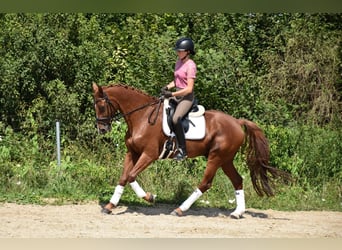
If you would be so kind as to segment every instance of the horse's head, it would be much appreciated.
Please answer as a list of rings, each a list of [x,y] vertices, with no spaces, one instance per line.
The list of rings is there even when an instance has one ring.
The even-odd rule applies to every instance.
[[[117,110],[110,100],[106,93],[103,91],[102,87],[98,86],[95,82],[92,86],[93,90],[94,100],[94,105],[96,117],[96,124],[98,131],[102,134],[107,132],[111,130],[111,123],[115,115]]]

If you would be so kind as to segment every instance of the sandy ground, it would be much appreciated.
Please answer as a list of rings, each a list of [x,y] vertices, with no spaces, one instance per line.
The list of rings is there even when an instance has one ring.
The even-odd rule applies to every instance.
[[[102,214],[100,205],[96,204],[54,206],[22,205],[3,203],[0,207],[0,238],[205,238],[331,238],[342,238],[342,212],[314,211],[306,211],[288,212],[269,210],[258,210],[249,208],[242,219],[236,220],[229,217],[231,211],[212,208],[191,208],[182,218],[168,215],[175,207],[171,205],[159,204],[147,207],[127,206],[120,206],[110,215]]]

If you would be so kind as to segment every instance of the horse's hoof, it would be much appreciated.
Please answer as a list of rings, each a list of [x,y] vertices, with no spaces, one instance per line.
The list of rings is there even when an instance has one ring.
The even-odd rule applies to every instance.
[[[150,203],[154,203],[157,196],[157,195],[152,194],[148,192],[146,195],[146,196],[145,200]]]
[[[170,215],[175,216],[181,217],[183,215],[181,210],[180,209],[177,209],[173,210],[170,214]]]
[[[103,207],[101,211],[103,214],[110,214],[113,212],[111,210],[104,207]]]
[[[242,214],[233,212],[233,213],[230,214],[230,217],[233,219],[239,219],[243,218]]]

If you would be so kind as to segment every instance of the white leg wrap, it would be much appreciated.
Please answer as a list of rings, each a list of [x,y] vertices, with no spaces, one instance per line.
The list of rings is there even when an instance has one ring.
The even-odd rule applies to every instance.
[[[202,194],[202,192],[197,188],[190,196],[187,200],[184,201],[180,207],[179,207],[182,212],[183,210],[183,212],[188,210],[191,206]]]
[[[245,203],[244,190],[235,190],[236,204],[237,204],[236,209],[231,213],[231,217],[232,216],[236,218],[241,218],[243,213],[245,212]]]
[[[244,212],[245,212],[245,201],[244,190],[236,190],[235,192],[237,207],[236,211],[237,210]]]
[[[135,182],[130,183],[131,186],[134,191],[138,197],[142,198],[146,196],[146,193],[140,186],[137,182],[138,181],[133,181]]]
[[[115,189],[114,193],[111,199],[110,198],[110,202],[116,206],[118,203],[124,190],[124,186],[118,185],[117,185]]]

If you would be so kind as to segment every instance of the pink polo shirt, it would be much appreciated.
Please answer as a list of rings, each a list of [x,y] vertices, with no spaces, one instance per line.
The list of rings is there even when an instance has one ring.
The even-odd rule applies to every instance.
[[[175,63],[174,80],[176,87],[176,88],[180,88],[182,89],[186,87],[187,85],[187,79],[192,78],[196,79],[197,68],[195,63],[192,59],[188,59],[184,64],[181,60],[177,60],[176,65]]]

